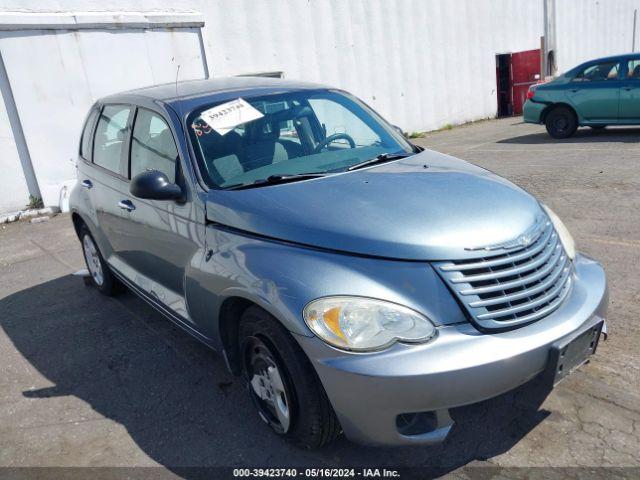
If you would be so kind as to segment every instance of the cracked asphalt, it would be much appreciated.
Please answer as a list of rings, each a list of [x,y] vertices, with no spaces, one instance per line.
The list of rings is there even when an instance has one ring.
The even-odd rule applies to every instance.
[[[562,141],[552,140],[540,126],[522,124],[518,117],[478,123],[428,135],[414,142],[483,166],[521,185],[553,208],[571,229],[579,249],[604,263],[610,284],[609,340],[601,342],[596,356],[550,393],[537,380],[494,399],[453,411],[457,424],[445,444],[432,447],[372,448],[355,445],[341,438],[323,451],[302,451],[279,440],[258,420],[240,383],[228,374],[220,357],[186,335],[129,292],[115,298],[105,298],[71,274],[85,266],[68,215],[60,215],[40,224],[19,223],[0,226],[0,467],[43,466],[156,466],[169,476],[182,476],[180,466],[268,467],[311,466],[432,467],[431,472],[463,478],[472,475],[465,467],[640,467],[640,142],[640,129],[580,130],[575,137]],[[639,468],[618,472],[622,476],[640,476]]]

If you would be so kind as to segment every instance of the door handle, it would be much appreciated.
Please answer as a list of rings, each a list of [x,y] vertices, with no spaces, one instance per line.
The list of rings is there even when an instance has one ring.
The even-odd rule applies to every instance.
[[[629,91],[633,89],[633,87],[627,86],[628,87],[624,87],[623,86],[624,90]]]
[[[575,93],[581,90],[577,88],[573,88],[575,89],[571,89],[571,92]]]
[[[93,185],[91,181],[87,179],[86,179],[81,182],[82,187],[87,188],[85,189],[90,189],[94,186]]]
[[[129,200],[122,200],[118,203],[118,207],[121,209],[126,210],[130,212],[136,209],[133,203]]]

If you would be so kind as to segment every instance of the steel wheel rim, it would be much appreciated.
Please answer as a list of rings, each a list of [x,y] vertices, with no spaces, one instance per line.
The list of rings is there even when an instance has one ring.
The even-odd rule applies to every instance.
[[[283,378],[283,373],[269,347],[260,339],[256,337],[249,337],[245,349],[246,366],[245,373],[249,391],[253,401],[262,419],[272,427],[277,433],[286,434],[291,426],[291,397],[288,392],[286,384]]]
[[[554,122],[554,126],[558,131],[562,132],[566,130],[567,129],[568,121],[566,117],[564,116],[560,116],[556,118]]]
[[[83,239],[83,248],[86,264],[93,279],[98,286],[103,286],[104,278],[101,261],[96,247],[91,237],[87,233]]]

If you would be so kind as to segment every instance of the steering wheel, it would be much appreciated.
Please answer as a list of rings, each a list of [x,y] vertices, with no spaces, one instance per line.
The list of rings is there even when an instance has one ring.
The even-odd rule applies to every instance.
[[[336,133],[327,137],[316,145],[314,149],[314,153],[319,153],[322,149],[326,147],[331,143],[338,139],[342,139],[346,140],[349,144],[350,148],[352,149],[356,148],[356,144],[352,137],[345,133]]]

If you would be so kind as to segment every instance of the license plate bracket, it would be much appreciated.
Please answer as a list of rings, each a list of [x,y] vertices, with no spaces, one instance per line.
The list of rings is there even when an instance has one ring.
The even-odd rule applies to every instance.
[[[597,348],[604,321],[600,319],[589,327],[569,337],[566,337],[554,343],[552,346],[550,354],[550,365],[554,368],[553,373],[553,385],[556,386],[579,367],[588,361],[590,356],[594,354]]]

